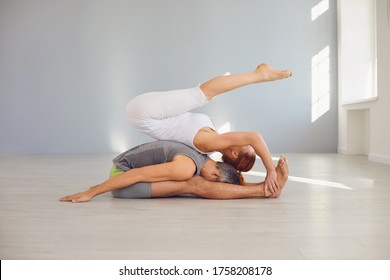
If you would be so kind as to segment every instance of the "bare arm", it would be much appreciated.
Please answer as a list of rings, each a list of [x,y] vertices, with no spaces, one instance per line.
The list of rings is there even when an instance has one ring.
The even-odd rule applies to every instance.
[[[190,158],[180,155],[174,158],[172,162],[165,163],[132,169],[122,174],[111,178],[100,184],[89,189],[89,190],[61,198],[60,201],[65,202],[67,201],[72,202],[87,202],[97,195],[121,188],[140,182],[157,182],[170,180],[175,181],[187,180],[191,178],[195,172],[196,168],[194,162]]]
[[[248,145],[252,146],[255,152],[261,159],[267,171],[274,171],[275,167],[270,153],[266,144],[263,138],[260,133],[254,132],[227,132],[229,133],[217,134],[213,134],[208,136],[207,138],[213,138],[211,139],[205,139],[204,143],[206,152],[220,151],[225,149],[231,146],[244,146]]]
[[[252,132],[229,132],[222,134],[217,134],[205,133],[201,135],[202,139],[202,149],[207,152],[214,151],[221,151],[231,146],[244,146],[248,145],[252,146],[255,152],[261,159],[267,171],[267,175],[265,181],[265,186],[266,190],[269,190],[272,194],[276,194],[279,190],[279,189],[275,167],[270,153],[266,144],[263,138],[260,133]]]

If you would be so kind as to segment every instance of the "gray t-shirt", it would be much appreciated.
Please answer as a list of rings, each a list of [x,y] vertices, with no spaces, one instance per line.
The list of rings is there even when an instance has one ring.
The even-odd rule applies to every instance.
[[[158,164],[169,162],[171,162],[175,156],[180,155],[186,156],[192,159],[196,166],[196,175],[200,175],[200,170],[209,158],[208,156],[200,153],[185,144],[173,141],[167,141],[157,141],[140,145],[125,152],[116,157],[113,161],[118,170],[127,171],[131,169]]]

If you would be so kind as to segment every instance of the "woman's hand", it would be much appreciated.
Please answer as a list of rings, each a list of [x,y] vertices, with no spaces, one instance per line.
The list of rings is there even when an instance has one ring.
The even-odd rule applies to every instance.
[[[269,196],[269,194],[274,195],[279,191],[279,185],[277,179],[277,175],[276,170],[270,170],[272,171],[267,171],[267,174],[265,180],[264,191],[266,196]]]

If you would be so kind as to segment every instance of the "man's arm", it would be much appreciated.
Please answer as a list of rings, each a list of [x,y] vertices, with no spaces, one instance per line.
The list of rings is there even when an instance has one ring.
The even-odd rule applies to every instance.
[[[113,177],[98,185],[93,187],[86,191],[67,196],[60,199],[61,202],[87,202],[97,195],[117,189],[129,186],[139,182],[156,182],[173,180],[171,181],[181,181],[190,179],[194,174],[196,170],[196,167],[193,161],[188,157],[181,155],[179,155],[174,158],[172,162],[165,163],[132,169],[117,176]]]

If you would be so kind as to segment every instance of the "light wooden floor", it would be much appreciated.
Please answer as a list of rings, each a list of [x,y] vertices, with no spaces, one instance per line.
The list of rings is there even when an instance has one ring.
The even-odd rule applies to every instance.
[[[110,194],[105,194],[86,204],[73,204],[56,202],[59,197],[82,190],[105,179],[111,166],[112,155],[100,156],[96,155],[82,156],[73,155],[59,156],[0,156],[0,259],[7,259],[390,259],[390,166],[370,162],[364,157],[329,154],[289,154],[289,160],[291,177],[280,199],[260,199],[217,201],[186,197],[148,200],[122,200],[112,198]],[[263,178],[248,176],[250,182]]]

